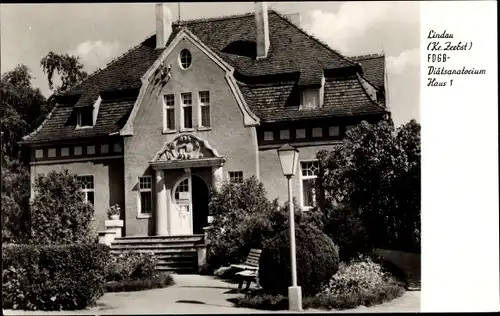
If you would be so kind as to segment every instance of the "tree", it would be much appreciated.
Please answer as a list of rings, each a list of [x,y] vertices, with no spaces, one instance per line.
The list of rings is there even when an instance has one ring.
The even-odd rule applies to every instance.
[[[23,149],[19,143],[23,136],[37,127],[48,113],[45,99],[40,90],[33,87],[31,83],[32,77],[28,68],[24,65],[19,65],[14,69],[2,75],[0,88],[2,97],[1,104],[1,184],[2,220],[3,224],[2,231],[2,236],[5,242],[22,242],[27,235],[29,226],[29,200],[30,188],[29,175],[27,163],[28,151]]]
[[[374,125],[364,122],[348,132],[340,146],[330,151],[323,150],[317,154],[320,164],[320,173],[317,183],[320,194],[319,203],[321,208],[327,209],[333,205],[344,205],[352,209],[361,220],[370,239],[375,245],[409,249],[414,250],[419,249],[420,243],[420,127],[414,119],[396,130],[392,121],[384,120]]]
[[[67,91],[69,88],[83,80],[87,75],[81,62],[79,57],[66,54],[57,54],[51,51],[43,58],[40,63],[43,70],[47,77],[49,85],[49,88],[55,90],[55,94],[59,94]],[[59,75],[62,82],[60,86],[54,87],[54,83],[53,81],[55,72]]]
[[[50,110],[47,106],[45,98],[38,88],[34,88],[31,82],[33,78],[30,73],[30,70],[24,65],[18,65],[16,68],[2,75],[1,82],[1,93],[2,97],[1,106],[2,115],[1,119],[2,129],[2,154],[8,155],[12,158],[20,158],[21,148],[18,143],[22,137],[39,126]]]
[[[32,225],[31,232],[31,242],[39,244],[50,244],[83,243],[91,241],[90,232],[90,225],[94,210],[92,205],[85,203],[76,175],[71,174],[66,170],[63,172],[58,172],[52,171],[46,175],[40,174],[35,181],[35,196],[31,204],[31,221],[37,225]]]

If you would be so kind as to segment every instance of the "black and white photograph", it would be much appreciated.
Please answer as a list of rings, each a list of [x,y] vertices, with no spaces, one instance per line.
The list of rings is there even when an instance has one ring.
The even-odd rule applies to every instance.
[[[1,5],[1,112],[2,308],[5,315],[213,314],[315,312],[384,313],[421,311],[422,274],[421,171],[421,92],[428,79],[420,60],[435,62],[453,58],[437,49],[454,31],[436,30],[431,44],[421,42],[421,2],[306,1],[300,2],[37,3]],[[427,89],[453,89],[460,81],[437,76]],[[480,44],[460,42],[458,48]]]

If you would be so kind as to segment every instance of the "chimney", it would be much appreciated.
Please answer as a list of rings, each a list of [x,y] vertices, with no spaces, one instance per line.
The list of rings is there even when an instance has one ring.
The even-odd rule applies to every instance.
[[[290,14],[285,14],[285,18],[286,17],[295,25],[300,27],[301,22],[300,13],[294,13]]]
[[[268,15],[267,3],[263,2],[255,2],[255,11],[256,29],[257,59],[267,58],[267,56],[270,44],[269,38]]]
[[[165,47],[170,36],[172,32],[172,17],[171,12],[166,3],[157,3],[155,8],[156,14],[156,48],[159,49]]]

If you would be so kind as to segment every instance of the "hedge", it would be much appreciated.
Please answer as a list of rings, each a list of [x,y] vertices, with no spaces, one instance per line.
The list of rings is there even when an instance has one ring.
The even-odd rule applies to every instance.
[[[83,309],[94,304],[103,294],[102,286],[105,280],[105,268],[109,259],[109,247],[101,244],[76,244],[74,245],[7,245],[2,248],[3,262],[2,278],[3,290],[2,297],[5,308],[28,310],[72,310]]]

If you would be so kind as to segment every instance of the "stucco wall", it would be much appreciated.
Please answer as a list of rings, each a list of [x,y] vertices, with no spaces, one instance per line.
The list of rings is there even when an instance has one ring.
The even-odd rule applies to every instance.
[[[180,93],[191,92],[193,97],[193,121],[194,129],[191,133],[208,142],[210,146],[227,159],[223,168],[225,178],[228,171],[243,171],[245,178],[258,173],[258,158],[256,148],[256,135],[254,127],[243,127],[243,116],[235,98],[226,81],[224,71],[188,39],[181,41],[163,63],[172,67],[170,80],[163,87],[158,84],[149,86],[141,103],[133,123],[134,136],[126,137],[124,143],[125,165],[125,183],[126,235],[145,235],[154,231],[154,218],[143,219],[137,218],[137,196],[135,189],[139,176],[150,174],[154,176],[154,172],[149,168],[149,162],[159,150],[163,147],[164,143],[179,135],[179,133],[163,134],[163,94],[175,94],[176,102],[176,124],[179,128],[180,118]],[[212,129],[207,131],[197,131],[198,120],[197,99],[198,91],[210,91]],[[186,47],[192,54],[192,66],[185,70],[180,67],[178,60],[180,51]]]
[[[71,173],[79,175],[94,175],[94,186],[95,190],[94,203],[95,214],[94,215],[93,228],[94,232],[105,229],[104,222],[107,218],[106,211],[110,205],[119,204],[123,209],[124,202],[123,179],[123,159],[108,159],[110,160],[66,163],[58,164],[36,165],[31,165],[31,170],[32,184],[37,175],[43,174],[47,174],[52,171],[61,172],[66,169]]]
[[[263,183],[268,193],[268,198],[271,199],[278,198],[279,202],[282,204],[288,200],[288,192],[287,181],[282,172],[281,167],[276,149],[259,150],[260,172],[260,179]],[[299,153],[299,161],[310,160],[314,160],[317,152],[323,149],[332,149],[334,145],[329,145],[327,146],[308,146],[298,147]],[[292,179],[292,194],[296,199],[299,206],[301,201],[300,192],[300,181],[301,168],[300,170],[300,163],[297,168],[295,176]]]

